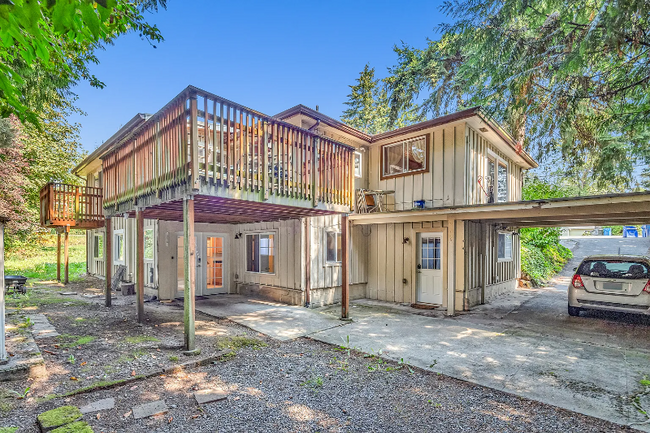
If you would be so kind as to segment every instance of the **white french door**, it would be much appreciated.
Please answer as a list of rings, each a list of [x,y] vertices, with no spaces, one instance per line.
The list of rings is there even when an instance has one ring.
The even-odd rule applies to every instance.
[[[417,238],[417,258],[416,281],[416,301],[420,303],[435,304],[442,305],[443,301],[443,241],[443,237],[442,233],[419,233]]]

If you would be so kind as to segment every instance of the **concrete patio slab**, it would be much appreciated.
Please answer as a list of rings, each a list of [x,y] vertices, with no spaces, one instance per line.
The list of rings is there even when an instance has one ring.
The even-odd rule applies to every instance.
[[[82,414],[85,414],[105,410],[109,410],[115,407],[115,398],[106,398],[96,401],[90,403],[90,404],[83,406],[79,408]]]
[[[249,298],[237,295],[217,295],[196,302],[196,310],[215,317],[225,318],[281,341],[286,341],[305,336],[324,330],[345,325],[346,323],[331,315],[324,315],[312,310],[298,306],[293,306]]]
[[[348,338],[351,347],[369,353],[376,353],[381,350],[384,356],[397,361],[401,359],[412,365],[570,410],[624,424],[637,423],[648,420],[631,404],[634,397],[645,389],[639,382],[650,373],[650,352],[646,351],[590,344],[584,342],[550,336],[524,329],[509,330],[505,327],[474,323],[466,318],[436,318],[404,313],[378,306],[356,305],[351,311],[354,322],[347,326],[327,329],[310,336],[314,339],[336,345],[345,345]],[[650,424],[634,426],[650,432]]]

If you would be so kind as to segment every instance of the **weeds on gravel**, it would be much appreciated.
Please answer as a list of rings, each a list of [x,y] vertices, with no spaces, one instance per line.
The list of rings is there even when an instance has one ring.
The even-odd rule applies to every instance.
[[[59,345],[63,348],[72,348],[91,343],[91,342],[95,341],[96,337],[92,336],[82,336],[66,334],[61,335],[57,336],[57,340],[65,342]]]
[[[177,362],[179,359],[179,357],[174,355],[172,355],[168,357],[169,361],[173,362]]]
[[[301,382],[300,386],[305,386],[315,390],[323,386],[323,378],[320,376],[315,376],[302,383]]]
[[[119,363],[125,363],[137,360],[139,358],[144,356],[148,354],[149,353],[143,350],[139,349],[126,354],[121,355],[116,362]]]
[[[234,351],[230,351],[221,356],[219,359],[220,362],[226,362],[236,357],[236,352]]]
[[[25,328],[23,329],[29,328],[33,326],[33,322],[30,317],[26,317],[23,322],[22,321],[19,325],[18,324],[19,328]]]
[[[433,400],[428,400],[428,402],[427,403],[432,406],[436,408],[439,408],[443,406],[439,403],[433,402]]]
[[[161,341],[158,338],[149,336],[135,336],[133,337],[128,337],[124,338],[124,342],[131,344],[139,344],[149,342],[157,342]]]
[[[334,368],[341,371],[345,371],[347,372],[349,367],[349,363],[348,359],[339,359],[335,356],[330,360],[329,364],[333,366],[334,366]]]
[[[230,349],[234,351],[244,348],[251,348],[254,350],[258,350],[262,348],[267,347],[267,344],[261,340],[253,337],[243,336],[233,336],[224,338],[217,342],[216,348],[220,350]]]
[[[8,297],[5,299],[7,308],[14,308],[20,310],[27,309],[31,310],[50,305],[59,304],[67,304],[62,306],[86,305],[88,303],[81,300],[62,297],[59,295],[57,291],[33,290],[29,290],[26,294],[15,297]]]

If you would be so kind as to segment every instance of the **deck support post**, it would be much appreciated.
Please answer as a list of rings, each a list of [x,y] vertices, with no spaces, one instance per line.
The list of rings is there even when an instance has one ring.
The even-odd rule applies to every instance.
[[[455,300],[456,278],[456,230],[457,224],[455,219],[448,219],[447,236],[447,283],[448,281],[447,290],[447,316],[455,316]]]
[[[194,201],[193,197],[185,197],[183,201],[184,254],[184,345],[185,353],[189,355],[196,353],[195,340],[195,273],[196,271],[194,223]]]
[[[61,232],[57,230],[57,270],[56,274],[57,274],[56,278],[58,282],[61,282]]]
[[[305,241],[305,266],[304,264],[305,272],[305,299],[304,306],[309,308],[311,303],[311,241],[310,237],[311,233],[311,220],[308,218],[303,218],[304,223]]]
[[[105,239],[104,243],[105,249],[104,257],[105,269],[105,307],[111,307],[112,303],[111,297],[112,295],[112,273],[113,261],[112,254],[113,250],[112,245],[112,239],[113,235],[112,230],[112,221],[110,217],[105,218]]]
[[[341,219],[341,226],[342,260],[342,297],[341,302],[342,306],[341,317],[343,319],[349,319],[349,270],[350,266],[349,253],[349,243],[350,231],[348,215],[343,215]]]
[[[136,258],[135,262],[136,274],[137,311],[137,315],[138,323],[143,323],[145,318],[144,309],[144,221],[143,212],[139,207],[136,211]]]
[[[68,285],[69,281],[69,232],[70,230],[69,226],[65,226],[64,231],[64,284]]]

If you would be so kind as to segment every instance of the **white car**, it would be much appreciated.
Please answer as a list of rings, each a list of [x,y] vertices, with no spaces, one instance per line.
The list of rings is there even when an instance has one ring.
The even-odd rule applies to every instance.
[[[650,314],[650,259],[644,256],[624,255],[587,256],[577,268],[568,289],[568,315],[573,316],[579,316],[581,310],[604,310],[640,314]]]

